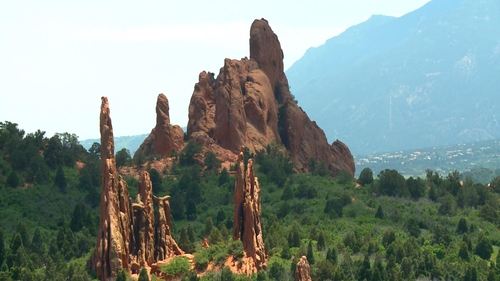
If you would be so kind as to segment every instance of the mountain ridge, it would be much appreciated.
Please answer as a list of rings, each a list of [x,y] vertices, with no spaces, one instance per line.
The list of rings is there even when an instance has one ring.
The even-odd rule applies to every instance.
[[[495,93],[500,86],[492,74],[500,71],[500,41],[493,35],[500,33],[500,3],[488,0],[478,1],[462,0],[458,1],[434,0],[417,10],[398,18],[374,16],[365,22],[348,29],[343,33],[326,41],[322,46],[309,49],[303,57],[288,69],[287,74],[294,94],[300,104],[325,131],[329,139],[341,138],[351,145],[354,155],[384,151],[453,144],[500,137],[500,126],[497,121],[499,98]]]

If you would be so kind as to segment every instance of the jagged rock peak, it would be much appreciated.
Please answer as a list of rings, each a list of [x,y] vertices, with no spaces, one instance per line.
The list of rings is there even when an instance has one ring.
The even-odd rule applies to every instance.
[[[243,152],[240,152],[237,164],[234,198],[234,216],[233,237],[234,241],[238,239],[242,241],[245,256],[249,259],[244,260],[247,264],[242,265],[246,274],[254,273],[267,267],[267,256],[264,244],[261,221],[261,213],[260,188],[258,178],[254,176],[253,167],[253,161],[250,159],[245,165],[243,157]]]
[[[295,277],[295,281],[312,281],[311,276],[311,269],[308,261],[306,256],[302,256],[296,266]]]
[[[121,269],[135,274],[143,267],[151,267],[156,263],[170,257],[183,254],[171,234],[170,208],[168,202],[168,197],[158,198],[153,197],[152,184],[149,173],[145,171],[141,172],[140,177],[139,191],[136,202],[131,203],[126,182],[122,179],[117,170],[114,151],[113,133],[109,107],[107,98],[103,97],[101,106],[100,117],[102,176],[102,188],[100,198],[100,216],[96,248],[92,258],[91,264],[96,273],[98,279],[102,281],[109,281],[114,280]],[[158,210],[158,215],[156,221],[154,216],[155,202]]]
[[[149,173],[145,171],[142,171],[140,177],[139,186],[139,190],[140,198],[144,206],[144,225],[140,227],[145,229],[144,246],[144,250],[145,260],[149,266],[154,262],[154,220],[153,195],[152,184]]]
[[[101,157],[107,159],[114,158],[114,148],[113,129],[111,120],[110,116],[110,112],[109,105],[107,97],[102,96],[101,99],[100,122],[101,147]]]
[[[156,108],[156,124],[148,137],[144,141],[134,155],[134,159],[141,158],[149,159],[157,156],[161,157],[170,156],[171,153],[180,151],[184,145],[184,132],[179,126],[170,124],[169,109],[169,105],[167,97],[163,94],[159,94],[157,99]]]
[[[127,186],[117,172],[114,155],[114,146],[112,126],[108,101],[106,97],[102,97],[100,116],[101,150],[102,172],[102,187],[100,199],[100,217],[96,247],[95,251],[92,258],[92,265],[98,278],[103,281],[114,280],[119,270],[124,269],[129,270],[129,256],[130,242],[132,230],[132,217]]]
[[[259,20],[254,20],[251,26],[250,33],[250,58],[255,60],[259,65],[259,66],[267,75],[274,89],[277,85],[278,81],[284,76],[284,66],[283,62],[284,56],[278,37],[273,31],[266,19],[261,19]]]
[[[169,103],[167,97],[162,93],[160,93],[157,98],[156,109],[157,118],[156,121],[156,126],[169,125],[170,125],[169,108]]]

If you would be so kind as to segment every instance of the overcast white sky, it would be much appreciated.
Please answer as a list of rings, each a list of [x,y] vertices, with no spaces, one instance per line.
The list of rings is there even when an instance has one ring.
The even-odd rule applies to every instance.
[[[269,0],[240,1],[228,0],[194,1],[153,0],[143,1],[114,1],[94,0],[78,1],[56,0],[2,0],[0,4],[0,121],[16,122],[29,133],[39,128],[51,135],[56,132],[75,132],[81,139],[98,137],[100,97],[104,95],[109,97],[115,136],[147,133],[154,127],[156,98],[158,93],[164,93],[169,97],[171,121],[184,127],[187,123],[187,111],[190,98],[199,73],[203,70],[218,73],[224,58],[241,58],[249,55],[248,41],[250,25],[255,18],[266,18],[279,38],[285,55],[285,68],[301,57],[308,48],[319,45],[351,26],[366,20],[373,14],[400,16],[425,5],[429,0],[328,0],[311,1]]]

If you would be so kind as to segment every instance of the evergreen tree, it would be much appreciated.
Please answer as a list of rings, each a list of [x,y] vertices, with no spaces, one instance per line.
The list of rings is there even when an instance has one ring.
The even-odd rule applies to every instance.
[[[216,224],[219,226],[225,221],[226,217],[225,212],[221,209],[219,209],[219,210],[216,217]]]
[[[186,211],[186,216],[188,220],[193,221],[197,218],[197,211],[196,204],[193,199],[189,199],[187,200]]]
[[[21,222],[17,224],[16,228],[16,232],[19,234],[22,241],[23,246],[29,248],[31,243],[31,240],[25,223]]]
[[[468,226],[467,222],[465,218],[461,218],[458,223],[457,228],[457,233],[462,234],[467,233],[468,231]]]
[[[486,260],[489,260],[493,252],[493,248],[491,242],[483,235],[481,235],[479,239],[478,243],[476,246],[475,253],[480,257]]]
[[[386,280],[386,271],[384,266],[383,265],[381,258],[377,257],[375,260],[375,262],[372,271],[371,280],[374,281],[381,281]]]
[[[334,247],[330,248],[329,248],[326,255],[326,260],[333,263],[333,264],[337,264],[338,260],[336,248]]]
[[[216,153],[211,152],[208,152],[205,157],[204,162],[204,164],[207,170],[210,171],[217,171],[220,166],[220,161],[215,154]]]
[[[379,205],[376,212],[375,216],[376,218],[383,219],[385,216],[381,205]]]
[[[63,169],[62,168],[60,165],[57,169],[56,174],[54,181],[55,185],[59,188],[60,191],[64,193],[66,192],[67,184]]]
[[[364,258],[363,263],[362,263],[358,273],[358,280],[363,281],[363,280],[367,280],[367,281],[371,280],[371,271],[370,260],[368,255],[365,255]]]
[[[288,244],[285,244],[283,247],[281,254],[281,258],[285,259],[286,260],[290,259],[291,257],[290,250]]]
[[[15,233],[13,237],[11,238],[10,247],[10,251],[11,253],[15,253],[19,248],[23,246],[23,243],[21,237],[19,233]]]
[[[410,258],[406,257],[402,259],[401,266],[401,270],[402,276],[404,279],[405,280],[411,280],[413,276],[413,262]]]
[[[127,277],[125,272],[122,270],[120,270],[117,275],[116,281],[127,281]]]
[[[220,280],[223,281],[234,281],[235,279],[233,275],[233,274],[229,268],[225,267],[224,267],[221,272],[221,275]]]
[[[205,237],[209,235],[212,232],[213,228],[213,223],[211,218],[209,217],[208,217],[205,222],[205,226],[203,234]]]
[[[369,168],[364,168],[361,172],[358,180],[359,184],[360,184],[363,186],[371,184],[373,181],[373,173],[371,169]]]
[[[11,171],[8,176],[6,182],[8,186],[14,188],[19,186],[20,182],[20,180],[16,172],[15,171]]]
[[[313,251],[312,241],[309,241],[307,249],[307,256],[306,254],[308,261],[311,265],[315,263],[314,250]]]
[[[189,253],[191,253],[193,250],[192,240],[190,240],[187,229],[185,228],[183,228],[180,233],[179,246],[185,251]]]
[[[33,252],[38,254],[42,254],[44,251],[43,239],[42,239],[40,230],[38,227],[34,232],[31,244],[31,248]]]
[[[463,280],[466,281],[478,281],[478,275],[476,267],[470,266],[466,269]]]
[[[317,250],[320,251],[324,250],[326,245],[324,244],[326,243],[325,240],[324,233],[322,232],[321,231],[318,237],[317,244]]]
[[[144,268],[142,268],[139,275],[138,281],[149,281],[149,277],[146,269]]]
[[[127,165],[129,165],[132,161],[132,159],[129,150],[125,148],[122,149],[116,153],[115,157],[116,165],[117,168]]]
[[[300,236],[298,228],[298,226],[294,225],[288,235],[288,243],[289,247],[299,247],[300,245]]]
[[[467,261],[468,261],[470,257],[469,252],[469,250],[466,243],[464,242],[462,242],[460,246],[459,253],[459,257],[464,260]]]

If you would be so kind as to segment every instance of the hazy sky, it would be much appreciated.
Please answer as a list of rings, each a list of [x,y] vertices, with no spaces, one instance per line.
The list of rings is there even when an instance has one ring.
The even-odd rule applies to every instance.
[[[109,97],[115,136],[147,133],[154,127],[156,98],[158,93],[164,93],[169,97],[171,121],[182,126],[186,125],[189,100],[200,71],[207,70],[217,74],[225,58],[241,58],[249,55],[248,39],[250,25],[255,18],[266,18],[280,39],[285,56],[285,68],[299,59],[309,47],[318,46],[347,28],[368,19],[373,14],[400,16],[425,4],[428,0],[361,0],[279,1],[263,0],[245,1],[223,0],[201,1],[123,1],[87,0],[83,1],[51,0],[40,1],[2,0],[0,4],[0,121],[8,120],[17,123],[29,133],[39,128],[51,135],[56,132],[75,132],[81,139],[98,137],[100,97],[104,95]]]

